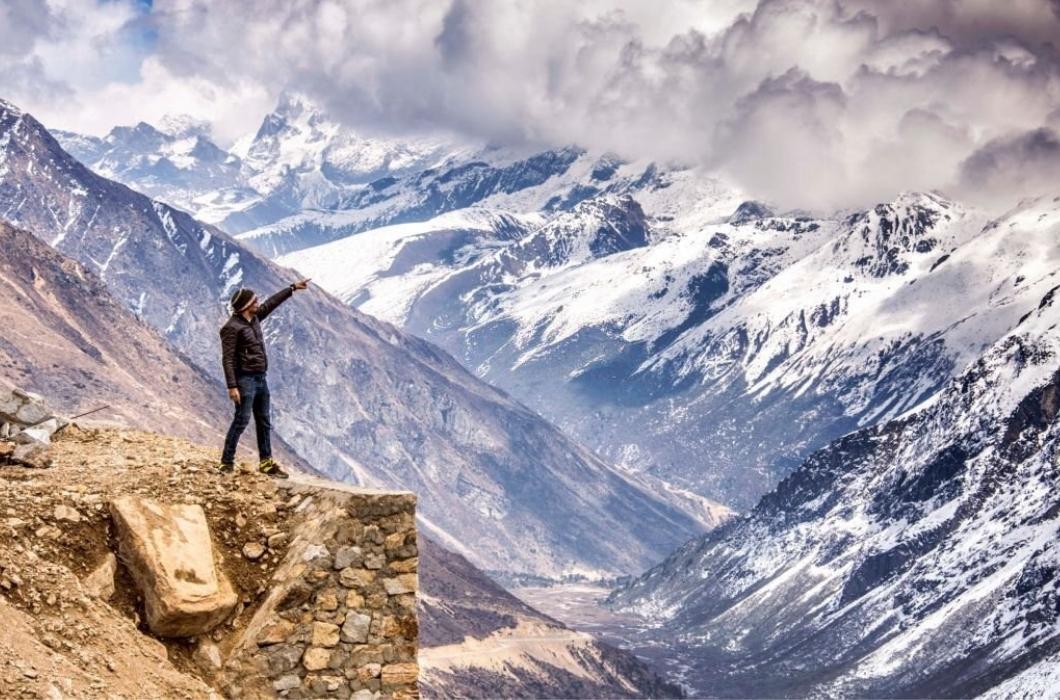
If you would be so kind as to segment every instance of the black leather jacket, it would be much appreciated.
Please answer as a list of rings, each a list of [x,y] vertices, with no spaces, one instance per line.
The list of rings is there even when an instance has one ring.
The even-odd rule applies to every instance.
[[[265,372],[268,366],[267,356],[260,323],[282,303],[292,296],[294,290],[292,285],[278,292],[262,302],[252,319],[248,322],[240,313],[234,313],[220,330],[223,368],[228,389],[237,387],[237,378],[242,375]]]

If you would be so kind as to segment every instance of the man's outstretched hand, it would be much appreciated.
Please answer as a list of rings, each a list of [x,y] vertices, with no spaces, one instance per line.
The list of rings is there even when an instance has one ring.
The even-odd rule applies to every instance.
[[[302,290],[306,289],[308,285],[311,280],[308,278],[297,282],[292,285],[293,289],[298,290]]]
[[[234,387],[228,389],[228,395],[232,401],[238,404],[241,400],[239,389]]]

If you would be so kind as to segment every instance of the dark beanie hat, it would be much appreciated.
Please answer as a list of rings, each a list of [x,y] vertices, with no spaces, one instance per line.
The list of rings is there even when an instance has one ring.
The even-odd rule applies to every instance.
[[[232,295],[230,302],[234,312],[240,312],[254,299],[256,295],[251,289],[245,288],[241,288]]]

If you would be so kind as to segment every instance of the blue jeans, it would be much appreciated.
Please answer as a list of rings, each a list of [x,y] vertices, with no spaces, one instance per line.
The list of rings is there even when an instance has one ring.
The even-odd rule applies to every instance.
[[[258,450],[261,461],[271,457],[271,440],[270,395],[265,373],[259,373],[239,376],[236,380],[241,400],[235,406],[235,414],[226,436],[221,463],[230,464],[234,462],[236,448],[240,437],[253,415],[257,437]]]

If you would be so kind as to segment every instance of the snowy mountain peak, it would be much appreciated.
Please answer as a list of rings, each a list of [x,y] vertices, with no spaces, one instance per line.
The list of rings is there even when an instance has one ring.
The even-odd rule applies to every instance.
[[[241,140],[232,150],[244,159],[244,176],[250,186],[271,201],[258,208],[284,206],[290,214],[292,201],[300,208],[335,208],[349,188],[356,188],[393,174],[432,166],[453,151],[454,145],[451,141],[435,137],[414,137],[403,139],[382,136],[368,137],[332,119],[310,99],[296,93],[283,93],[273,111],[265,117],[253,138]]]
[[[157,127],[159,131],[175,138],[183,138],[195,136],[208,139],[211,130],[208,122],[185,114],[173,115],[168,113],[160,121]]]
[[[200,125],[185,117],[163,119],[163,129],[142,121],[132,126],[115,126],[103,139],[55,130],[53,135],[69,153],[99,174],[135,184],[136,189],[185,210],[196,210],[202,218],[208,218],[209,203],[201,198],[216,197],[231,200],[238,198],[239,159],[213,143]]]
[[[628,195],[619,197],[605,197],[579,202],[571,212],[563,212],[513,249],[513,255],[532,261],[535,266],[554,267],[580,263],[648,245],[649,231],[644,212],[639,203]]]
[[[87,160],[91,163],[97,158],[105,157],[108,162],[120,168],[137,159],[154,164],[166,157],[177,167],[187,169],[199,164],[179,156],[194,156],[217,162],[236,161],[232,156],[214,144],[209,138],[203,125],[192,122],[187,117],[175,118],[166,117],[162,129],[142,121],[132,126],[116,126],[101,140],[92,139],[101,153],[90,154],[95,157]],[[77,135],[63,133],[64,137],[77,140]],[[87,154],[76,154],[80,157]]]
[[[611,153],[605,153],[596,161],[590,174],[591,180],[595,182],[605,182],[610,180],[625,162],[618,155]]]
[[[879,204],[871,209],[851,215],[845,222],[860,240],[851,247],[861,249],[862,255],[855,259],[854,266],[873,278],[906,273],[913,257],[930,253],[938,248],[942,240],[937,229],[942,222],[952,221],[963,213],[958,205],[938,195],[929,193],[903,193],[892,202]],[[838,241],[836,247],[848,245],[850,241]]]
[[[257,142],[280,134],[287,125],[286,119],[275,113],[270,113],[264,117],[261,125],[255,135],[248,142],[248,148]]]
[[[638,201],[629,195],[623,195],[615,198],[603,197],[580,203],[569,215],[561,215],[556,226],[562,228],[565,222],[571,224],[571,232],[587,235],[586,243],[589,255],[594,258],[600,258],[647,245],[650,236],[647,219]]]
[[[278,99],[274,113],[292,119],[304,119],[308,121],[319,120],[327,120],[325,108],[306,94],[293,91],[284,91]]]
[[[306,132],[324,132],[332,134],[340,130],[339,125],[327,117],[324,111],[320,106],[305,95],[292,92],[284,92],[280,96],[274,109],[264,117],[252,141],[260,141],[280,137],[285,134],[296,134]]]
[[[151,124],[142,121],[132,126],[116,126],[103,138],[103,142],[112,145],[119,144],[130,148],[151,149],[158,148],[170,138]]]
[[[728,219],[728,223],[735,225],[744,224],[753,221],[768,218],[775,216],[774,211],[761,202],[750,200],[741,203],[734,213]]]

